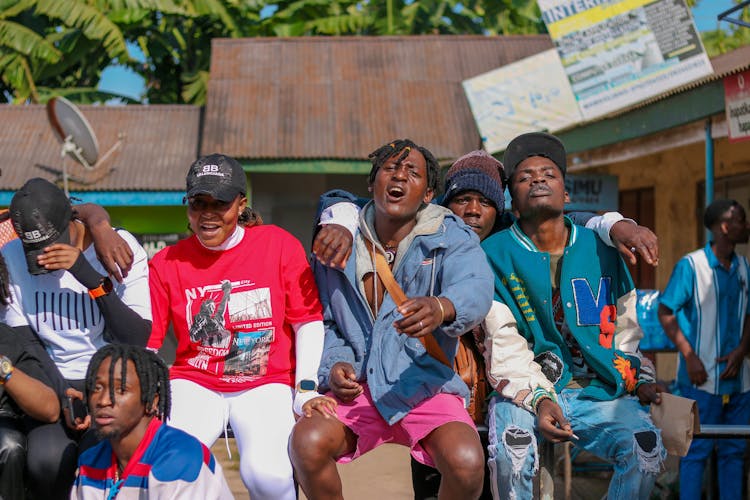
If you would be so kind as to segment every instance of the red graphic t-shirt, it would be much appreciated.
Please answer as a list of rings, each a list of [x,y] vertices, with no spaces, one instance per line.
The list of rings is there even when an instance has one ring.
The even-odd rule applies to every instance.
[[[292,386],[294,379],[294,334],[291,324],[322,320],[317,288],[302,245],[291,234],[273,225],[262,225],[246,229],[241,243],[225,252],[208,250],[193,236],[157,253],[151,261],[149,279],[151,291],[153,327],[147,347],[157,349],[161,346],[171,321],[178,343],[175,362],[170,371],[171,377],[191,380],[209,389],[224,392],[240,391],[269,383],[282,383]]]

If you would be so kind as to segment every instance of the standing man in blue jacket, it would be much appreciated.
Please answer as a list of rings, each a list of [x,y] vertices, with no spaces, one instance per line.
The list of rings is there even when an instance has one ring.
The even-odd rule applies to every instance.
[[[748,285],[750,269],[746,258],[735,253],[736,244],[747,243],[750,229],[744,208],[736,200],[715,200],[705,211],[704,222],[712,237],[705,247],[689,253],[677,263],[665,291],[660,298],[659,319],[666,333],[680,352],[677,379],[681,394],[697,401],[701,423],[745,425],[750,421],[750,363],[746,357],[750,349],[750,324],[747,320],[750,304]],[[744,498],[743,491],[745,439],[723,440],[717,448],[720,497],[724,500]],[[680,462],[680,499],[699,499],[705,463],[717,443],[710,439],[693,440],[687,455]]]
[[[300,485],[308,498],[343,498],[336,462],[347,462],[385,442],[396,442],[410,447],[414,459],[437,468],[442,474],[441,498],[477,498],[481,490],[483,475],[483,450],[474,424],[465,409],[466,385],[453,370],[427,352],[417,338],[433,335],[447,359],[454,359],[459,335],[481,322],[491,304],[491,275],[475,234],[446,208],[430,203],[438,184],[438,164],[430,152],[408,140],[397,140],[380,148],[370,155],[373,165],[368,179],[374,199],[362,210],[352,252],[343,269],[313,264],[324,310],[326,338],[319,376],[322,386],[329,389],[338,403],[335,419],[316,413],[297,422],[292,435],[290,451]],[[384,255],[408,299],[398,307],[386,290],[373,264],[376,251]]]

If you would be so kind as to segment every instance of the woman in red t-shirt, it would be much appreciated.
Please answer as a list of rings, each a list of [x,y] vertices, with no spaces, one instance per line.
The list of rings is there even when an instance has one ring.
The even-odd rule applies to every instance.
[[[173,403],[170,424],[192,434],[210,447],[230,422],[239,447],[241,476],[253,499],[296,499],[296,493],[287,448],[288,437],[294,424],[294,414],[331,413],[336,402],[317,393],[317,371],[323,347],[324,330],[317,288],[302,245],[289,233],[275,226],[265,225],[247,209],[245,172],[237,161],[224,155],[216,154],[201,158],[191,165],[187,178],[188,218],[192,236],[160,251],[150,262],[150,280],[153,320],[153,329],[148,345],[152,350],[160,348],[171,322],[178,342],[175,362],[170,371]]]

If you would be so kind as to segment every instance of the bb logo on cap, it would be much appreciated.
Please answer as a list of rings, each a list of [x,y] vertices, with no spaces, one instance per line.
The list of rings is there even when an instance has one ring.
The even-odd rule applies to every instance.
[[[220,166],[212,164],[210,165],[204,165],[202,168],[202,173],[197,174],[198,177],[206,175],[217,175],[223,177],[224,175],[220,170]]]
[[[190,198],[201,194],[210,196],[224,202],[232,202],[237,196],[246,193],[246,177],[242,166],[233,158],[220,154],[213,154],[198,159],[190,166],[186,180],[186,198]]]
[[[29,273],[33,275],[42,274],[49,272],[37,263],[37,257],[44,253],[44,248],[55,243],[70,244],[69,224],[72,218],[72,208],[70,202],[62,190],[50,182],[40,178],[35,178],[28,181],[13,196],[9,209],[12,224],[21,241],[26,258]]]
[[[43,235],[39,230],[33,230],[35,231],[24,232],[22,238],[25,243],[34,243],[48,239],[47,235]]]

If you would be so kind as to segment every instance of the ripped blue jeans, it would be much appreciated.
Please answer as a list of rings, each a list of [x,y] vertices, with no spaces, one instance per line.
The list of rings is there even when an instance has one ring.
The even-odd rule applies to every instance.
[[[660,432],[653,424],[647,412],[648,407],[642,407],[636,398],[628,396],[609,401],[596,401],[578,398],[581,389],[564,389],[558,396],[558,403],[579,439],[573,444],[613,464],[614,472],[608,491],[607,499],[648,499],[667,452],[662,446]],[[505,398],[496,396],[490,401],[489,414],[489,466],[494,499],[533,499],[533,479],[539,468],[538,441],[542,436],[537,434],[536,416]]]

